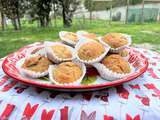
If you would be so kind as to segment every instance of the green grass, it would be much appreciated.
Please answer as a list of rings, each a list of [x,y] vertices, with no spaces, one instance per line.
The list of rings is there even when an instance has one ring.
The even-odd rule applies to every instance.
[[[8,29],[4,31],[0,31],[0,58],[5,56],[10,53],[11,53],[28,44],[35,43],[33,42],[40,41],[50,40],[52,41],[59,40],[58,34],[60,30],[61,31],[64,30],[76,32],[78,30],[87,30],[87,31],[96,33],[100,35],[103,35],[108,32],[117,32],[126,33],[131,35],[133,39],[133,43],[138,43],[136,44],[143,43],[160,44],[160,23],[152,23],[140,25],[136,24],[132,24],[126,25],[122,23],[112,22],[112,24],[110,25],[106,22],[108,21],[98,20],[93,20],[91,24],[87,20],[85,24],[84,25],[82,20],[74,20],[73,26],[70,28],[63,28],[62,26],[62,22],[63,21],[59,20],[57,22],[57,27],[43,28],[39,28],[35,25],[37,24],[32,24],[24,23],[21,31],[14,31],[10,25]],[[151,34],[143,33],[140,31],[151,31],[157,33],[153,35]]]

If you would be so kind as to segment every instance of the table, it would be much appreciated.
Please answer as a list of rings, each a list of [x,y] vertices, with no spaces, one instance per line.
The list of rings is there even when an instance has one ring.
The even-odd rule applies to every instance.
[[[14,81],[3,73],[3,71],[0,67],[0,120],[159,120],[160,118],[160,58],[160,54],[149,50],[137,48],[136,49],[142,53],[148,58],[149,62],[149,66],[147,72],[138,78],[132,81],[128,82],[116,87],[109,88],[104,90],[92,92],[76,93],[62,93],[54,91],[49,91],[38,88],[25,85],[18,82]],[[1,60],[0,65],[1,67],[2,62]]]

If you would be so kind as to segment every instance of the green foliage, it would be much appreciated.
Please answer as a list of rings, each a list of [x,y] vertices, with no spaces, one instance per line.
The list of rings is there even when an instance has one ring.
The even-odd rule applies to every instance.
[[[0,0],[0,11],[1,11],[10,19],[15,19],[19,16],[18,15],[21,17],[23,17],[23,16],[27,7],[27,3],[26,0]]]
[[[49,16],[49,14],[51,10],[51,3],[54,1],[50,0],[28,0],[29,6],[28,4],[29,8],[28,11],[28,15],[30,15],[32,21],[37,20],[40,22],[40,26],[42,27],[46,27],[48,26],[50,21]]]
[[[109,2],[101,1],[100,2],[89,0],[85,0],[84,2],[84,6],[90,11],[94,11],[105,10],[109,8],[110,8],[110,3]]]
[[[124,6],[127,4],[127,0],[112,0],[112,2],[104,1],[99,1],[85,0],[84,3],[85,7],[90,11],[92,10],[93,11],[98,11],[103,10],[110,9],[111,3],[113,8],[115,7]],[[131,6],[132,5],[138,4],[142,2],[142,0],[129,0]]]
[[[20,18],[22,18],[28,6],[28,2],[25,0],[0,0],[0,10],[3,14],[4,15],[8,18],[12,20],[12,24],[13,24],[15,30],[21,29],[21,25]],[[4,26],[3,24],[4,24],[4,20],[3,20],[2,25]],[[5,27],[3,27],[3,28],[4,29]]]

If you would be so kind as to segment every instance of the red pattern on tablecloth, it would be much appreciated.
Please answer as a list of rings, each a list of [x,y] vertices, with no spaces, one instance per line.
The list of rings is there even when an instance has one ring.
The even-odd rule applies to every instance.
[[[39,105],[40,104],[36,104],[31,106],[30,102],[29,104],[28,102],[24,110],[23,115],[21,119],[22,120],[27,120],[25,119],[30,120],[31,119],[37,109]]]
[[[0,120],[7,120],[9,116],[10,116],[13,111],[15,107],[15,105],[11,104],[7,104],[4,110],[0,116]]]
[[[135,117],[132,117],[128,114],[126,114],[126,120],[140,120],[140,115],[136,115]]]
[[[50,110],[47,112],[47,110],[45,109],[42,111],[41,120],[51,120],[55,111],[54,109]]]

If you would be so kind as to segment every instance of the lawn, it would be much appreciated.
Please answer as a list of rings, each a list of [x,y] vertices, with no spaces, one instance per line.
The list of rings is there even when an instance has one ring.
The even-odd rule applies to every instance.
[[[74,23],[72,27],[70,28],[64,28],[62,27],[62,23],[61,21],[57,23],[57,27],[43,28],[39,28],[35,25],[37,24],[29,24],[27,23],[23,24],[23,27],[21,31],[14,31],[11,27],[10,25],[7,30],[3,31],[0,31],[0,58],[5,56],[10,53],[11,53],[28,44],[33,43],[37,41],[41,41],[50,40],[52,41],[59,40],[58,34],[60,30],[61,31],[64,30],[76,32],[78,30],[87,30],[87,31],[96,33],[100,35],[103,35],[108,32],[117,32],[126,33],[131,35],[133,39],[133,43],[134,43],[138,44],[143,43],[160,44],[160,23],[155,23],[141,24],[129,24],[127,25],[120,23],[113,22],[110,26],[106,21],[98,20],[94,20],[90,25],[89,21],[86,21],[85,25],[81,20],[74,20]]]

